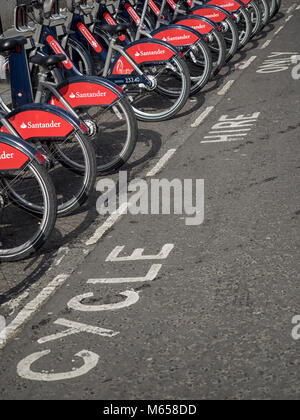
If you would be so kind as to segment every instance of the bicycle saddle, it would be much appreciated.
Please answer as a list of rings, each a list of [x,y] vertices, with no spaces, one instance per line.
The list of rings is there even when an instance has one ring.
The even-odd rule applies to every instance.
[[[48,56],[43,56],[39,54],[36,54],[36,55],[30,58],[30,62],[37,65],[41,66],[45,68],[50,68],[48,67],[56,66],[60,63],[66,60],[66,56],[64,54],[60,54]]]
[[[105,25],[101,25],[101,29],[106,32],[107,32],[112,35],[116,34],[118,36],[123,34],[126,33],[130,26],[130,24],[125,24],[109,25],[103,24]]]
[[[27,42],[27,40],[23,37],[19,36],[21,37],[17,37],[8,39],[0,39],[0,52],[9,52],[14,50],[18,47],[25,45]]]

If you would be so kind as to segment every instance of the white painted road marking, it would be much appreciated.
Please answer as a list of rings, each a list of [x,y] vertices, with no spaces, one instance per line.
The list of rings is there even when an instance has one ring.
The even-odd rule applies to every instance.
[[[251,57],[237,68],[240,70],[244,70],[248,68],[255,60],[257,57],[258,56],[253,56]]]
[[[61,339],[68,336],[81,333],[87,333],[111,338],[119,334],[119,332],[115,332],[111,330],[93,326],[68,320],[63,318],[59,318],[52,324],[63,326],[67,328],[67,329],[61,332],[53,334],[43,337],[38,340],[38,344],[43,344],[47,342],[54,341],[58,339]]]
[[[126,256],[120,257],[119,254],[124,250],[125,246],[118,246],[112,251],[108,257],[107,256],[106,262],[118,262],[144,260],[156,260],[167,259],[170,253],[173,249],[174,248],[174,244],[165,244],[159,253],[160,254],[154,255],[143,255],[144,249],[142,248],[135,249],[135,250],[130,256]]]
[[[32,354],[21,361],[20,361],[17,367],[17,372],[19,376],[25,379],[30,380],[49,382],[55,381],[62,380],[72,379],[83,375],[87,373],[96,367],[100,358],[97,354],[94,353],[87,350],[83,350],[76,354],[75,356],[82,358],[84,362],[83,366],[79,368],[73,370],[69,372],[59,373],[53,373],[35,372],[31,370],[31,365],[43,357],[51,353],[51,350],[45,350]]]
[[[115,278],[107,278],[89,279],[87,283],[90,284],[115,284],[126,283],[143,282],[154,281],[162,267],[162,265],[160,264],[153,264],[145,277],[141,277]]]
[[[57,289],[67,280],[69,276],[64,274],[62,274],[54,278],[31,302],[30,302],[20,311],[16,317],[6,328],[1,331],[0,336],[0,350],[4,347],[8,341],[10,339],[14,336],[18,329],[26,323],[41,307],[49,298],[50,296],[54,294]]]
[[[225,86],[218,91],[218,95],[222,96],[226,94],[230,89],[235,82],[235,80],[229,80],[225,85]]]
[[[236,141],[243,140],[243,137],[247,136],[249,131],[251,130],[254,124],[257,120],[261,112],[257,112],[253,114],[248,116],[240,115],[234,118],[227,115],[221,116],[219,120],[211,129],[209,135],[205,136],[203,141],[200,143],[215,143]]]
[[[262,45],[260,49],[264,49],[269,46],[272,41],[271,39],[269,40],[268,40]]]
[[[97,243],[112,226],[119,221],[126,212],[128,208],[129,203],[123,203],[116,211],[111,214],[111,216],[107,218],[105,222],[96,230],[94,234],[86,243],[87,246],[93,245]]]
[[[133,305],[137,303],[139,299],[139,294],[133,290],[129,290],[119,293],[127,298],[123,301],[118,303],[111,304],[95,305],[88,305],[81,303],[84,299],[93,298],[95,294],[91,293],[88,293],[76,296],[69,301],[67,305],[69,308],[77,311],[90,312],[106,311],[110,310],[112,311],[122,309]]]
[[[193,128],[195,128],[199,126],[206,118],[211,112],[214,108],[214,106],[209,106],[211,107],[207,107],[205,111],[203,111],[191,126]]]
[[[153,169],[148,172],[146,176],[148,177],[152,177],[154,176],[162,170],[162,169],[171,158],[173,156],[177,149],[171,149],[166,152],[166,153],[158,162],[154,167]]]
[[[274,36],[276,36],[284,27],[284,25],[280,26],[277,30],[276,32],[275,30]]]
[[[272,52],[264,62],[260,65],[256,71],[257,73],[262,74],[268,74],[275,73],[288,70],[294,62],[294,56],[298,54],[299,53],[291,52]]]

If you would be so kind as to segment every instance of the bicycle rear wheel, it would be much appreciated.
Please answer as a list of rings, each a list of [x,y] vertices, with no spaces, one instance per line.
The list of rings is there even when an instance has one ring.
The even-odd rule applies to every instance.
[[[19,170],[0,172],[0,261],[15,261],[26,258],[37,251],[47,240],[51,234],[56,220],[57,208],[56,192],[52,182],[49,176],[43,167],[38,163],[34,161],[30,161],[26,166]],[[42,209],[40,214],[28,211],[28,208],[37,208]]]

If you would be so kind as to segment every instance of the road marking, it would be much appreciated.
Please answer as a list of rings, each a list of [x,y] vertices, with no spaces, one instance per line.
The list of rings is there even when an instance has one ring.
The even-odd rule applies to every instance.
[[[81,303],[85,299],[89,299],[94,297],[94,293],[91,292],[76,296],[70,300],[67,305],[69,308],[77,311],[86,312],[113,311],[123,309],[127,307],[131,306],[135,304],[139,301],[139,293],[132,290],[127,290],[119,294],[123,296],[127,298],[122,301],[117,303],[98,305],[91,305]]]
[[[128,201],[127,203],[123,203],[116,211],[112,213],[100,227],[96,230],[94,234],[86,243],[87,246],[93,245],[97,243],[112,226],[119,221],[126,212],[128,208],[129,204]]]
[[[288,16],[286,20],[285,21],[285,22],[289,22],[293,17],[293,15],[289,15],[291,16]]]
[[[2,330],[0,334],[0,349],[2,349],[11,338],[15,335],[19,328],[33,316],[49,298],[50,296],[54,294],[57,289],[61,287],[64,282],[69,278],[69,275],[62,274],[55,277],[40,293],[19,312],[15,319]]]
[[[219,90],[217,94],[221,96],[225,95],[230,89],[234,83],[236,81],[234,80],[229,80],[225,85],[224,87]]]
[[[43,381],[48,382],[71,379],[81,376],[88,373],[88,372],[96,367],[100,359],[98,355],[94,353],[87,350],[83,350],[74,355],[79,357],[83,360],[84,364],[79,368],[75,368],[71,371],[62,373],[35,372],[31,370],[31,365],[43,357],[51,353],[51,350],[45,350],[32,354],[24,359],[18,364],[17,368],[17,372],[19,376],[28,380]]]
[[[234,118],[227,115],[221,116],[219,120],[211,129],[207,136],[204,137],[205,140],[201,141],[201,143],[215,143],[236,141],[243,140],[243,137],[247,136],[249,131],[250,131],[260,115],[259,111],[255,113],[247,116],[243,115],[239,115]]]
[[[240,70],[244,70],[250,66],[255,60],[257,57],[258,56],[253,56],[251,57],[237,68]]]
[[[275,33],[274,31],[274,36],[276,36],[284,27],[284,25],[283,25],[279,27]]]
[[[219,139],[213,140],[205,140],[200,143],[215,143],[226,142],[237,141],[241,140],[241,137],[246,136],[247,136],[247,133],[235,133],[237,134],[232,134],[229,136],[225,135],[213,136],[206,136],[205,138],[209,139],[210,138],[214,138],[219,137]],[[232,137],[237,137],[236,139]]]
[[[293,5],[288,8],[286,13],[289,14],[290,13],[296,8],[297,4],[295,4]]]
[[[154,281],[162,267],[162,265],[160,264],[153,264],[145,277],[138,277],[130,278],[132,277],[124,278],[107,278],[89,279],[87,283],[90,284],[111,284],[132,283],[137,282]]]
[[[267,40],[261,47],[261,49],[264,49],[269,46],[272,41],[273,40]]]
[[[160,254],[154,255],[143,255],[144,249],[142,248],[137,248],[130,256],[126,256],[120,257],[119,254],[124,250],[125,246],[117,246],[109,255],[106,259],[106,262],[118,262],[131,261],[152,260],[156,260],[167,259],[174,247],[174,244],[165,244],[159,253]]]
[[[214,108],[214,106],[209,106],[211,107],[207,107],[205,111],[204,111],[199,115],[191,126],[193,128],[195,128],[199,126],[206,118],[211,112]]]
[[[300,10],[300,5],[296,7],[296,10]]]
[[[291,52],[272,52],[263,62],[258,68],[255,73],[264,74],[268,74],[280,72],[288,70],[294,63],[294,56],[299,53]]]
[[[68,320],[63,318],[59,318],[52,324],[62,326],[67,328],[66,330],[50,335],[40,338],[37,342],[38,344],[42,344],[60,339],[73,335],[78,334],[85,333],[111,338],[119,334],[119,332],[115,332],[111,330],[106,329],[89,325]]]
[[[165,154],[152,169],[148,172],[146,176],[148,177],[152,177],[154,176],[162,170],[162,169],[175,153],[178,150],[176,149],[169,149]]]

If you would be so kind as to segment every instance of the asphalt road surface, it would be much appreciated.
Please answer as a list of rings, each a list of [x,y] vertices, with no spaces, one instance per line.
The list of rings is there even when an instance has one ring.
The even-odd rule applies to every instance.
[[[35,258],[19,263],[1,265],[1,322],[7,324],[0,336],[0,399],[11,399],[300,399],[299,339],[300,335],[299,262],[299,187],[300,83],[293,57],[300,53],[299,23],[300,9],[294,1],[287,0],[277,18],[226,67],[216,81],[210,83],[198,97],[192,98],[178,118],[161,124],[142,124],[138,147],[131,161],[126,168],[129,180],[140,177],[148,181],[144,188],[150,192],[152,179],[204,180],[204,222],[198,225],[186,225],[186,214],[150,215],[115,214],[109,218],[97,214],[95,202],[101,193],[97,192],[84,209],[68,219],[58,221],[51,243]],[[203,209],[199,206],[199,221]]]

